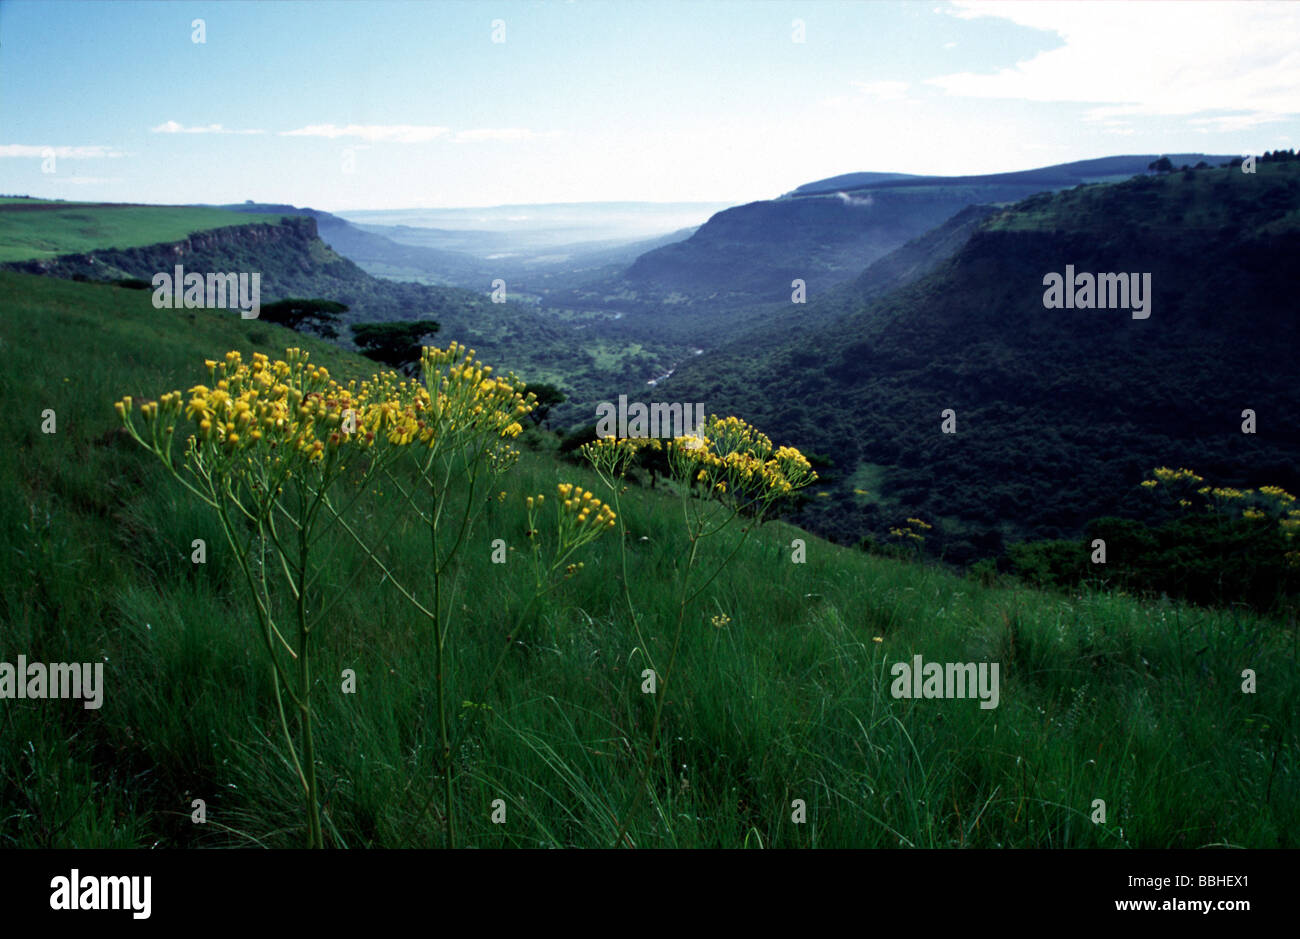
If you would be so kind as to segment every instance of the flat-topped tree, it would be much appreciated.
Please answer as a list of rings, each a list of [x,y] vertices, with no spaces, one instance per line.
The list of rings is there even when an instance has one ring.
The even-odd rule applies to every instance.
[[[353,335],[360,352],[367,357],[397,369],[406,369],[421,360],[423,340],[438,331],[440,324],[431,318],[422,320],[356,324],[352,326]]]
[[[324,338],[337,338],[338,334],[335,325],[340,314],[348,311],[349,307],[344,304],[320,298],[307,299],[297,298],[288,298],[261,306],[259,318],[265,321],[283,325],[296,331],[305,326],[309,326]]]
[[[537,399],[537,405],[530,415],[536,424],[540,425],[545,423],[551,409],[566,400],[565,394],[557,387],[548,383],[535,383],[527,386]]]

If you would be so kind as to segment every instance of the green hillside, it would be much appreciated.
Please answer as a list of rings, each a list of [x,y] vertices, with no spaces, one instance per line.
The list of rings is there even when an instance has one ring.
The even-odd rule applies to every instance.
[[[868,535],[881,540],[909,515],[937,524],[927,545],[956,563],[1000,554],[1013,540],[1077,537],[1089,521],[1112,513],[1141,518],[1153,504],[1138,485],[1155,465],[1189,466],[1221,485],[1248,487],[1273,483],[1294,492],[1300,482],[1300,436],[1291,417],[1300,407],[1293,358],[1300,336],[1292,270],[1300,236],[1300,163],[1261,163],[1257,175],[1242,174],[1238,167],[1182,172],[1035,196],[991,216],[968,232],[962,247],[920,279],[880,297],[860,280],[856,303],[842,293],[791,315],[789,331],[727,347],[687,363],[664,387],[670,399],[702,401],[715,410],[738,413],[801,448],[831,457],[836,471],[801,519],[819,531],[850,543]],[[1134,319],[1128,309],[1045,309],[1043,276],[1067,267],[1083,272],[1147,272],[1152,278],[1150,318]],[[1246,408],[1260,417],[1255,434],[1241,433]],[[955,412],[956,434],[941,433],[944,410]]]
[[[1213,612],[1089,591],[1066,595],[961,579],[938,569],[837,547],[777,521],[744,533],[745,518],[690,550],[676,494],[631,485],[621,501],[626,556],[611,532],[574,555],[584,565],[536,600],[526,562],[531,522],[522,499],[568,482],[606,493],[593,473],[555,460],[550,439],[538,436],[514,469],[481,493],[483,519],[466,537],[442,601],[455,616],[444,669],[455,748],[446,792],[436,705],[437,650],[425,625],[350,539],[331,532],[318,584],[332,592],[315,653],[316,766],[327,846],[442,846],[448,805],[455,805],[455,843],[468,846],[969,847],[1295,847],[1300,815],[1300,682],[1293,628],[1243,612]],[[98,711],[69,700],[0,701],[0,841],[10,847],[299,846],[305,839],[301,798],[277,715],[256,614],[215,518],[124,433],[111,405],[209,381],[203,360],[301,346],[340,379],[370,375],[373,364],[315,340],[219,311],[155,311],[136,291],[0,271],[0,403],[17,438],[0,452],[0,533],[0,661],[103,662],[105,695]],[[893,698],[890,667],[918,653],[927,661],[999,663],[999,706],[982,710],[975,700]],[[388,513],[393,493],[364,491],[353,518],[399,580],[429,570],[427,531],[416,519]],[[682,611],[674,586],[692,555],[704,572],[726,565]],[[655,696],[641,692],[646,658],[673,663],[654,737]],[[791,563],[793,538],[807,540],[807,563]],[[505,564],[491,563],[497,538],[513,549]],[[1257,671],[1258,691],[1242,693],[1242,669]],[[343,669],[355,670],[356,694],[342,694]],[[206,564],[192,563],[193,540],[206,541]],[[793,801],[804,800],[806,822],[792,823]],[[193,823],[194,799],[204,800],[206,823]]]
[[[38,200],[8,199],[0,201],[0,263],[51,258],[59,255],[84,253],[106,249],[123,249],[180,240],[195,232],[240,225],[279,222],[280,215],[251,215],[204,207],[55,202]]]

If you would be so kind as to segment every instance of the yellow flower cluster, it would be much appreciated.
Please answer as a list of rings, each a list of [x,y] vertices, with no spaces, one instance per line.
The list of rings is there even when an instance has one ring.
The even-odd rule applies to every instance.
[[[1300,530],[1300,509],[1287,509],[1297,501],[1295,496],[1278,486],[1267,485],[1254,489],[1242,489],[1204,485],[1194,491],[1206,500],[1207,506],[1212,511],[1221,511],[1231,503],[1234,511],[1240,506],[1242,518],[1254,521],[1277,518],[1278,528],[1289,542]],[[1140,485],[1152,491],[1160,482],[1169,485],[1180,482],[1194,485],[1205,480],[1186,468],[1175,470],[1161,466],[1152,472],[1156,478],[1144,481]],[[1300,552],[1293,551],[1286,554],[1287,562],[1300,567]],[[1188,498],[1180,497],[1177,501],[1180,506],[1189,507],[1193,504]],[[1182,491],[1190,492],[1190,486]]]
[[[724,613],[712,617],[711,621],[712,625],[718,628],[724,628],[731,622],[730,617]]]
[[[698,435],[683,436],[669,440],[669,460],[676,476],[699,483],[709,492],[720,498],[728,494],[742,501],[771,502],[811,483],[817,478],[806,458],[796,448],[784,446],[774,450],[770,439],[739,418],[711,416]]]
[[[1300,510],[1293,510],[1288,513],[1286,518],[1279,520],[1279,526],[1286,536],[1290,539],[1300,530]]]
[[[586,528],[601,529],[614,526],[616,517],[614,512],[590,492],[571,484],[561,483],[556,487],[560,499],[562,524],[565,517],[571,517],[574,525],[579,529]]]
[[[1190,501],[1187,497],[1192,491],[1192,487],[1204,482],[1204,478],[1187,468],[1172,469],[1168,467],[1160,467],[1153,470],[1154,479],[1145,480],[1139,484],[1150,491],[1162,484],[1173,491],[1180,505],[1191,505]],[[1207,484],[1194,489],[1197,494],[1208,499],[1241,500],[1251,496],[1255,490],[1240,490],[1230,487],[1215,487]]]
[[[423,387],[417,395],[418,409],[427,414],[427,437],[422,434],[421,441],[431,443],[438,430],[451,435],[491,435],[509,438],[517,437],[524,430],[519,420],[536,407],[535,395],[523,393],[524,386],[512,377],[493,378],[492,368],[475,362],[475,351],[453,341],[447,349],[424,347],[421,362]]]
[[[628,469],[636,459],[641,450],[662,450],[662,443],[656,438],[621,438],[612,436],[598,438],[594,441],[583,445],[579,451],[605,479],[611,486],[613,479],[623,477]]]
[[[501,475],[513,466],[517,461],[520,455],[518,448],[509,445],[503,441],[497,441],[487,452],[488,465],[491,472],[497,475]],[[499,501],[504,501],[506,493],[502,492],[499,497]],[[507,427],[508,432],[511,427]]]
[[[557,487],[557,532],[553,556],[546,567],[547,571],[556,571],[579,548],[594,540],[616,525],[616,514],[590,492],[572,484],[560,483]],[[545,496],[540,494],[525,498],[528,524],[527,535],[533,539],[538,533],[536,514],[545,502]],[[574,576],[583,565],[579,563],[564,567],[565,578]],[[533,544],[534,558],[540,550],[540,543],[535,540]]]
[[[291,347],[283,360],[273,361],[259,352],[246,364],[238,351],[229,352],[221,362],[206,360],[210,384],[191,387],[187,403],[178,390],[142,406],[139,413],[150,431],[152,448],[164,454],[170,449],[170,436],[182,414],[196,426],[189,442],[192,456],[203,458],[210,469],[229,469],[256,464],[283,466],[299,462],[318,463],[343,446],[371,448],[380,432],[392,444],[408,443],[419,428],[410,385],[395,374],[374,375],[370,381],[343,386],[331,379],[326,369],[309,364],[307,352]],[[128,396],[115,405],[119,415],[133,434],[132,401]]]
[[[1275,486],[1261,486],[1258,491],[1262,494],[1273,498],[1286,505],[1294,504],[1296,500],[1295,496],[1280,488]]]
[[[913,531],[909,528],[890,527],[889,532],[891,536],[902,538],[908,538],[919,542],[925,540],[923,535]]]
[[[623,476],[642,450],[667,450],[671,474],[677,479],[704,489],[706,493],[720,500],[733,499],[740,502],[769,503],[811,483],[817,478],[807,460],[797,449],[790,447],[773,448],[771,440],[737,417],[720,418],[714,415],[694,433],[665,441],[649,438],[600,438],[579,449],[611,488],[614,480]]]
[[[933,526],[918,518],[906,518],[906,525],[891,527],[888,532],[893,537],[909,539],[918,543],[925,541],[925,536],[920,532],[931,530]]]
[[[1186,468],[1180,468],[1176,470],[1167,467],[1158,467],[1153,472],[1158,481],[1168,484],[1184,480],[1188,480],[1195,483],[1203,482],[1203,478]]]
[[[1206,486],[1197,490],[1200,495],[1208,495],[1214,498],[1218,498],[1232,500],[1240,500],[1251,494],[1253,490],[1245,490],[1244,492],[1235,488],[1227,487],[1210,487]]]
[[[423,349],[424,385],[389,371],[343,385],[330,377],[328,370],[310,363],[308,352],[290,347],[281,361],[256,352],[248,363],[237,350],[227,353],[222,361],[206,360],[209,382],[189,388],[187,401],[177,390],[139,407],[149,439],[144,439],[133,422],[133,401],[129,396],[116,403],[116,410],[130,433],[170,464],[171,435],[182,415],[195,425],[186,445],[189,468],[214,485],[219,478],[249,479],[263,496],[274,491],[300,467],[319,466],[319,472],[333,477],[352,453],[383,451],[418,443],[431,448],[442,441],[455,448],[479,438],[497,442],[487,454],[494,469],[506,468],[519,454],[502,441],[523,431],[518,419],[535,406],[535,397],[523,394],[512,380],[492,379],[490,368],[475,363],[472,353],[453,343],[447,350]]]

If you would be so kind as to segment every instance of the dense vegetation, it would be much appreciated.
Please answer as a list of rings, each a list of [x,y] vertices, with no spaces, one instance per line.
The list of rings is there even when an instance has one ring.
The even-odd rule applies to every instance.
[[[1084,584],[1150,595],[1156,593],[1222,607],[1238,604],[1262,610],[1286,609],[1286,600],[1300,590],[1300,567],[1287,558],[1295,545],[1274,527],[1240,518],[1227,518],[1200,514],[1153,526],[1129,519],[1103,518],[1090,523],[1084,539],[1014,543],[1008,548],[1007,567],[1027,583],[1070,591]],[[1099,538],[1106,545],[1106,563],[1092,563],[1093,545]]]
[[[926,549],[957,563],[1002,555],[1011,543],[1036,539],[1075,539],[1094,518],[1116,516],[1156,523],[1138,485],[1155,465],[1191,466],[1223,486],[1279,485],[1294,493],[1300,483],[1300,432],[1290,417],[1300,406],[1291,358],[1300,338],[1291,268],[1300,239],[1300,169],[1295,162],[1266,162],[1251,176],[1237,168],[1205,169],[1034,196],[987,218],[953,255],[922,278],[880,297],[855,302],[843,293],[827,304],[826,326],[800,328],[783,341],[746,342],[690,360],[666,383],[663,394],[742,414],[805,450],[827,455],[835,470],[800,516],[804,524],[848,544],[868,535],[885,542],[889,528],[912,515],[935,525]],[[1127,310],[1044,309],[1043,277],[1071,263],[1080,272],[1150,272],[1153,296],[1150,319],[1133,319]],[[815,323],[822,307],[815,301],[792,320]],[[945,409],[954,411],[956,434],[942,433]],[[1243,433],[1247,410],[1255,413],[1254,433]]]

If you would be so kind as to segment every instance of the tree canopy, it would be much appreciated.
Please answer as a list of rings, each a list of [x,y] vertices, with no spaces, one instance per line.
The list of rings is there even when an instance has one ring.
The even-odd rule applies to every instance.
[[[431,318],[423,320],[356,324],[352,326],[353,337],[363,355],[394,368],[403,369],[421,360],[422,340],[440,329],[440,324]]]
[[[347,305],[333,301],[317,298],[310,299],[294,298],[288,298],[261,306],[259,318],[264,321],[275,323],[296,330],[308,325],[325,338],[337,338],[338,333],[335,327],[340,314],[349,311]]]
[[[551,409],[566,400],[566,396],[558,387],[548,383],[537,383],[527,385],[527,390],[535,395],[537,401],[537,405],[530,415],[537,424],[542,424],[546,419]]]

